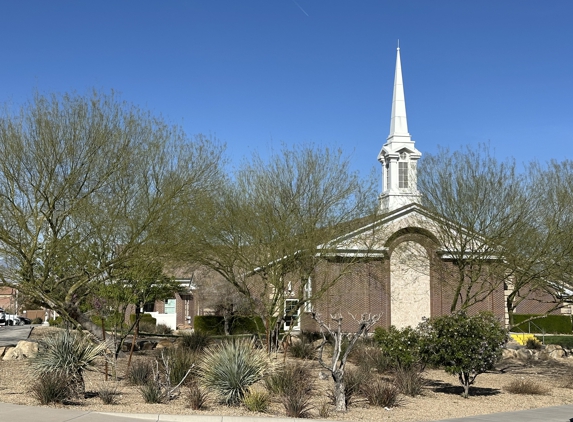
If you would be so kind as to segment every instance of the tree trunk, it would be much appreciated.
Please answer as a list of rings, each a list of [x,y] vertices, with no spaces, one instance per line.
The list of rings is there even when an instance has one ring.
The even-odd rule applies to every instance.
[[[343,412],[347,412],[346,402],[345,385],[344,378],[344,374],[341,370],[337,370],[332,373],[333,378],[335,383],[334,394],[335,399],[336,411]]]

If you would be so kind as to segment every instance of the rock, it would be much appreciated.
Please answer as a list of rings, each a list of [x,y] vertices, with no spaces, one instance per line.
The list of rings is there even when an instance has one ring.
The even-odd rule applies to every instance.
[[[564,358],[565,356],[565,352],[561,349],[554,349],[554,350],[548,353],[550,358],[553,359],[557,359]]]
[[[38,343],[29,341],[22,340],[18,342],[15,348],[10,348],[5,354],[3,358],[4,361],[13,360],[18,360],[28,358],[35,358],[38,353]]]
[[[516,356],[519,360],[523,360],[525,361],[529,360],[533,358],[533,353],[531,350],[527,349],[520,349],[516,351]]]
[[[140,350],[152,350],[156,347],[157,343],[153,341],[145,340],[144,341],[140,341],[138,342],[138,346]]]
[[[551,353],[556,350],[563,350],[561,346],[560,345],[550,344],[546,346],[545,349],[548,353]]]
[[[156,349],[160,349],[169,348],[173,347],[173,343],[169,340],[167,339],[163,339],[159,341],[156,346]]]
[[[502,352],[502,358],[505,359],[517,358],[517,351],[514,349],[503,349]]]

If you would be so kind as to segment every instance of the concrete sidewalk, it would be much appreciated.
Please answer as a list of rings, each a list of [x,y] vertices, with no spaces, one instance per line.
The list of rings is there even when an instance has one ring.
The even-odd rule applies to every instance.
[[[72,409],[60,409],[48,407],[24,406],[4,403],[0,403],[0,422],[65,422],[69,421],[80,422],[128,422],[145,421],[168,422],[247,422],[251,421],[264,422],[296,422],[295,418],[253,417],[245,417],[198,415],[128,414],[91,412]],[[566,405],[513,412],[501,413],[443,420],[434,422],[573,422],[573,405]]]

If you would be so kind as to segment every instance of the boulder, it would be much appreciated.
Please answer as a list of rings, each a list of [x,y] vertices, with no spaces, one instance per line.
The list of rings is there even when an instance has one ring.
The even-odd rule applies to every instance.
[[[13,360],[18,360],[28,358],[35,358],[38,353],[38,343],[29,341],[22,340],[17,343],[16,347],[10,348],[6,352],[3,358],[4,361]]]
[[[563,348],[559,345],[554,344],[550,344],[546,346],[545,349],[548,353],[551,353],[556,350],[563,350]]]
[[[519,360],[523,360],[525,361],[529,360],[533,358],[533,353],[531,350],[527,349],[520,349],[516,351],[516,356]]]
[[[159,349],[170,348],[174,346],[173,342],[167,339],[163,339],[159,341],[156,346],[156,349]]]
[[[554,349],[554,350],[548,353],[550,358],[553,359],[558,359],[563,358],[566,356],[564,351],[561,349]]]
[[[502,350],[502,358],[505,359],[517,358],[517,352],[515,349],[511,349],[507,348]]]

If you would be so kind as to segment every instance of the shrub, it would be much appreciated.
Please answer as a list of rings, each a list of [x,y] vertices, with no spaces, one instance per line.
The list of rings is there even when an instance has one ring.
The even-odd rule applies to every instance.
[[[259,412],[263,413],[266,412],[270,404],[270,397],[268,393],[264,392],[257,391],[253,391],[246,394],[243,399],[243,403],[248,410],[254,412]]]
[[[548,389],[534,381],[529,379],[517,379],[519,380],[514,380],[503,388],[510,393],[514,394],[531,395],[544,395],[548,393]]]
[[[281,401],[285,409],[286,414],[288,417],[299,418],[306,418],[310,416],[311,404],[311,396],[304,386],[301,386],[301,388],[296,389],[288,395],[283,395]]]
[[[156,324],[147,320],[141,320],[139,324],[139,331],[143,333],[154,334],[156,331]]]
[[[443,366],[446,372],[458,376],[460,381],[464,388],[463,397],[468,397],[470,387],[478,375],[492,368],[501,356],[502,347],[507,340],[507,333],[498,320],[493,314],[484,312],[474,316],[469,316],[463,311],[451,315],[447,315],[428,320],[420,325],[420,329],[427,340],[426,351],[431,357],[432,363]]]
[[[324,419],[328,419],[330,417],[331,411],[331,405],[329,401],[322,401],[318,410],[319,416]]]
[[[526,332],[530,332],[530,327],[532,332],[542,331],[546,333],[563,334],[572,334],[572,320],[570,315],[548,315],[544,316],[532,314],[514,314],[513,319],[515,326],[513,330]],[[531,325],[527,322],[520,324],[523,320],[524,321],[533,317],[540,317],[531,321]]]
[[[232,340],[207,349],[199,367],[204,384],[215,391],[223,403],[230,405],[238,405],[253,384],[261,380],[269,365],[268,357],[263,350],[253,348],[252,342],[244,340]]]
[[[199,331],[195,331],[189,334],[185,332],[180,338],[180,347],[186,350],[193,352],[200,352],[204,350],[209,344],[211,340],[209,334]]]
[[[49,372],[43,374],[42,378],[37,378],[31,386],[31,395],[40,402],[40,404],[45,405],[53,403],[61,403],[71,398],[74,394],[70,387],[70,381],[67,376],[58,372]]]
[[[292,345],[291,345],[289,349],[291,356],[295,358],[302,359],[314,360],[316,357],[316,347],[311,343],[301,338],[300,341],[294,341]]]
[[[152,367],[149,361],[134,361],[131,366],[128,372],[127,377],[128,383],[132,385],[143,385],[147,383],[152,377]]]
[[[31,324],[42,324],[44,322],[42,318],[38,317],[37,317],[33,319],[32,318]]]
[[[413,366],[418,366],[422,370],[425,364],[425,356],[422,352],[423,345],[419,331],[410,327],[406,327],[400,330],[393,326],[386,330],[380,327],[375,328],[374,339],[381,349],[383,354],[389,359],[393,367],[409,368]]]
[[[45,350],[37,355],[37,357],[31,361],[32,368],[34,372],[39,378],[43,378],[47,373],[56,373],[68,379],[71,388],[79,395],[83,395],[85,390],[83,375],[84,371],[89,370],[93,368],[92,364],[97,357],[104,352],[107,347],[106,343],[93,344],[87,337],[77,332],[67,330],[63,330],[51,336],[46,337],[41,340],[41,345]]]
[[[154,332],[155,334],[164,335],[168,335],[172,334],[173,330],[168,326],[165,324],[157,324]]]
[[[194,316],[194,328],[195,332],[200,332],[212,335],[224,335],[224,320],[222,316],[205,315],[203,316]]]
[[[193,410],[199,410],[205,407],[206,402],[207,398],[207,393],[203,391],[197,383],[193,381],[189,385],[188,390],[186,396],[189,409],[190,408]]]
[[[385,381],[378,379],[373,383],[363,386],[362,392],[370,405],[390,408],[399,406],[402,402],[401,401],[398,388],[394,385]]]
[[[105,383],[100,386],[98,390],[98,396],[101,400],[103,404],[111,405],[116,403],[116,397],[118,393],[118,389],[116,384]]]
[[[150,382],[141,386],[139,389],[145,402],[151,404],[164,403],[167,399],[164,391],[158,383]]]
[[[64,324],[62,317],[58,316],[56,318],[48,320],[49,326],[60,327],[62,327]]]
[[[527,349],[534,350],[540,350],[542,347],[542,343],[536,338],[528,338],[525,345]]]
[[[419,371],[415,368],[412,367],[408,368],[397,367],[395,374],[395,384],[397,388],[402,394],[414,397],[421,394],[426,382]]]
[[[362,387],[370,382],[372,378],[371,372],[359,369],[347,369],[344,374],[345,390],[345,400],[347,408],[352,402],[353,397],[362,390]],[[334,394],[332,395],[333,403],[336,404],[335,399]]]

